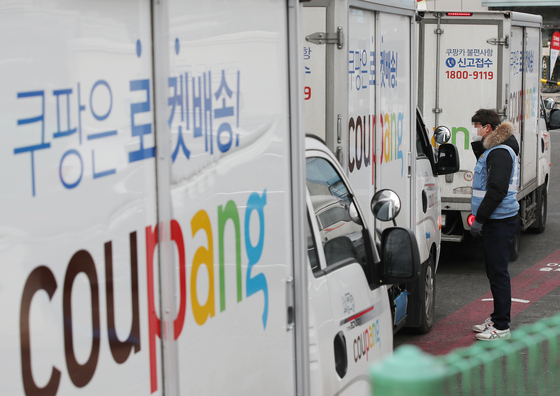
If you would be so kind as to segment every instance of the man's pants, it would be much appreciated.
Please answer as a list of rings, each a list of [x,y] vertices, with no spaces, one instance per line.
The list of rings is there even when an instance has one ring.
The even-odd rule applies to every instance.
[[[495,328],[501,330],[509,329],[511,306],[511,286],[508,266],[512,244],[519,225],[519,219],[516,217],[510,220],[498,222],[488,221],[482,226],[482,236],[484,245],[486,273],[489,280],[494,302],[494,311],[491,316]]]

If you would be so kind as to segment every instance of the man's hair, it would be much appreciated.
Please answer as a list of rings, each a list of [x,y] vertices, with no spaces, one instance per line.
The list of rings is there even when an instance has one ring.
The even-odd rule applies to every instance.
[[[474,123],[479,122],[483,126],[489,124],[494,131],[501,122],[499,116],[495,110],[487,109],[479,109],[472,117],[471,121]]]

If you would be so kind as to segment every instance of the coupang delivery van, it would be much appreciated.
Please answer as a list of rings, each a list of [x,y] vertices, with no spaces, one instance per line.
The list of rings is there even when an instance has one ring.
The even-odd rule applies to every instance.
[[[416,239],[408,228],[386,228],[376,245],[367,214],[372,210],[380,219],[391,220],[398,214],[399,200],[392,191],[380,191],[372,202],[360,203],[341,167],[324,144],[302,135],[303,70],[299,33],[301,6],[297,1],[184,2],[176,0],[152,2],[142,0],[62,2],[16,1],[0,6],[0,78],[2,82],[0,120],[0,308],[0,395],[202,395],[225,394],[323,395],[371,393],[365,373],[370,362],[392,352],[393,313],[386,284],[413,282],[419,263]]]
[[[441,200],[438,175],[450,174],[458,170],[457,150],[452,144],[442,144],[436,151],[429,142],[427,127],[416,107],[416,0],[383,1],[312,0],[304,3],[304,90],[305,132],[322,138],[338,159],[356,191],[356,199],[365,207],[376,191],[388,188],[398,193],[402,203],[401,213],[396,221],[398,225],[412,229],[416,235],[421,262],[417,281],[407,284],[397,284],[389,289],[393,301],[395,332],[404,325],[415,328],[421,333],[429,331],[433,325],[436,271],[439,262],[441,231]],[[445,143],[449,131],[441,127],[436,134],[439,143]],[[371,213],[366,220],[372,224],[376,221]],[[381,229],[385,226],[377,220],[376,227]]]
[[[540,97],[541,61],[541,40],[542,16],[506,11],[467,12],[425,11],[421,13],[419,40],[419,106],[428,122],[441,123],[450,127],[452,135],[451,141],[456,144],[459,152],[461,168],[456,174],[441,177],[443,213],[442,220],[444,241],[460,242],[467,233],[472,222],[470,199],[476,159],[470,146],[473,130],[471,117],[480,108],[496,109],[502,120],[511,121],[515,128],[514,135],[519,143],[519,188],[518,192],[520,227],[513,244],[511,259],[515,260],[519,253],[521,230],[531,229],[539,233],[545,230],[547,213],[547,194],[551,162],[550,139]]]

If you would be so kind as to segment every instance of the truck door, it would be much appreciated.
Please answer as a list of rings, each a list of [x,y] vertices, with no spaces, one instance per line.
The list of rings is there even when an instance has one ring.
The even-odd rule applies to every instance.
[[[420,60],[420,77],[419,105],[427,125],[434,127],[442,125],[447,126],[452,132],[451,143],[456,145],[460,158],[461,170],[452,176],[440,178],[440,186],[445,209],[470,211],[470,202],[473,174],[469,170],[474,168],[476,160],[470,149],[470,141],[472,128],[471,117],[480,108],[501,108],[502,99],[498,97],[498,87],[502,86],[502,80],[498,72],[501,68],[502,58],[502,46],[488,44],[487,39],[502,37],[503,30],[501,21],[477,19],[450,19],[441,18],[440,34],[433,33],[438,30],[437,19],[428,18],[422,23],[419,54]]]
[[[175,220],[182,229],[184,244],[184,263],[176,261],[177,268],[185,265],[187,294],[182,333],[177,340],[177,353],[179,386],[182,393],[196,395],[229,394],[265,394],[292,395],[296,385],[294,330],[290,325],[289,312],[291,292],[289,279],[294,277],[292,256],[291,183],[290,117],[289,101],[290,83],[288,72],[288,19],[286,3],[273,0],[253,2],[248,13],[248,3],[212,1],[197,3],[173,0],[169,2],[169,96],[166,114],[171,130],[171,209]]]
[[[375,55],[376,59],[375,82],[378,93],[376,100],[375,160],[376,168],[376,188],[389,188],[395,191],[403,201],[400,214],[397,222],[399,226],[413,228],[412,219],[414,209],[412,205],[411,180],[414,165],[411,157],[412,147],[415,143],[415,109],[414,90],[417,88],[412,86],[411,57],[411,43],[415,41],[412,29],[411,17],[386,13],[376,13],[377,26],[375,39],[376,45]]]
[[[416,204],[416,217],[415,221],[417,233],[416,234],[420,250],[426,250],[426,252],[421,252],[421,257],[426,257],[430,254],[432,244],[439,248],[440,244],[441,205],[440,201],[438,181],[435,172],[435,161],[433,148],[428,139],[427,129],[419,112],[417,112],[416,123]],[[437,263],[437,257],[433,256],[434,263]]]
[[[515,127],[515,135],[520,145],[520,191],[536,180],[537,175],[538,113],[538,102],[540,82],[538,62],[539,57],[540,35],[539,30],[535,28],[517,27],[512,27],[511,32],[510,78],[511,86],[510,96],[511,102],[509,118]]]
[[[337,376],[337,391],[341,394],[372,394],[365,375],[371,362],[391,351],[392,347],[392,327],[390,310],[385,287],[369,288],[373,281],[373,263],[371,255],[371,241],[363,220],[361,212],[340,170],[335,167],[327,156],[319,152],[312,152],[307,159],[307,184],[309,195],[308,206],[315,244],[308,252],[318,251],[318,258],[309,260],[311,264],[315,261],[312,284],[320,278],[322,286],[326,283],[330,297],[331,311],[329,320],[323,319],[331,334],[318,340],[319,350],[334,351],[325,355],[327,359],[334,359],[334,365],[327,362],[321,364],[324,376]]]

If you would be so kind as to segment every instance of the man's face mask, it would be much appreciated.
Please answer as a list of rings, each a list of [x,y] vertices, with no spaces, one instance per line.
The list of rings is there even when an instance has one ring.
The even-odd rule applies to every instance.
[[[480,135],[478,135],[479,128],[475,127],[472,127],[472,139],[471,137],[472,142],[477,142],[482,140],[482,136]]]
[[[472,128],[472,139],[471,137],[472,142],[476,142],[481,141],[483,136],[485,132],[483,130],[484,128],[487,124],[486,125],[478,127],[474,126]],[[481,133],[481,135],[478,134]]]

